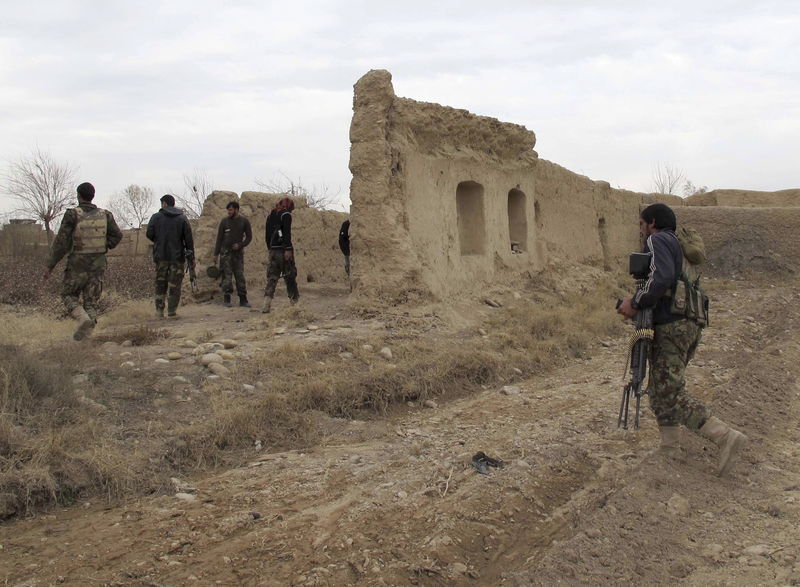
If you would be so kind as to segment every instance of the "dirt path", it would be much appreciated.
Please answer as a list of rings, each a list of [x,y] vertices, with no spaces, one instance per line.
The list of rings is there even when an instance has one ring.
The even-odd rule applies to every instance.
[[[615,429],[621,380],[623,339],[595,345],[587,357],[549,375],[517,383],[518,390],[491,389],[441,405],[420,406],[379,421],[337,420],[319,416],[319,427],[328,431],[326,440],[309,452],[254,453],[249,465],[192,482],[180,495],[143,498],[120,504],[88,503],[0,526],[0,578],[10,585],[80,584],[139,585],[219,584],[224,585],[426,585],[629,584],[780,585],[800,583],[800,475],[798,439],[800,348],[796,339],[799,297],[793,288],[743,285],[736,290],[721,287],[715,294],[715,320],[688,375],[694,392],[712,405],[718,415],[745,430],[752,442],[732,476],[724,480],[714,477],[716,449],[698,438],[688,438],[686,462],[665,461],[653,452],[658,438],[654,421],[646,409],[641,432],[625,432]],[[468,463],[477,450],[504,459],[506,466],[481,476]]]

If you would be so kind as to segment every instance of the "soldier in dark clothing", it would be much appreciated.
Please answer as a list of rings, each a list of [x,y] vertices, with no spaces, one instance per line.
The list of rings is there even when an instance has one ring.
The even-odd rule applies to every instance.
[[[44,278],[48,278],[54,268],[64,256],[68,254],[65,269],[61,296],[67,311],[78,321],[79,325],[73,336],[74,340],[81,340],[90,334],[96,323],[98,312],[98,302],[102,292],[102,280],[106,265],[106,252],[119,244],[123,235],[110,212],[99,208],[91,203],[95,194],[95,187],[86,181],[77,187],[78,206],[66,210],[57,235],[53,243],[47,263]]]
[[[291,237],[292,217],[291,212],[294,208],[294,201],[289,198],[282,198],[270,213],[266,221],[265,238],[268,251],[268,266],[264,305],[262,309],[262,313],[269,313],[277,284],[282,274],[286,283],[287,293],[291,304],[296,304],[300,297],[296,280],[297,270],[294,259],[293,246]]]
[[[345,259],[344,263],[345,271],[348,277],[350,276],[350,241],[349,236],[350,220],[348,219],[342,223],[339,234],[339,245]]]
[[[747,441],[747,437],[711,414],[710,409],[687,393],[685,387],[685,368],[693,357],[701,338],[702,326],[685,315],[671,312],[672,299],[683,269],[683,252],[675,232],[677,227],[675,213],[666,204],[653,204],[644,209],[639,217],[640,233],[645,240],[644,252],[652,254],[650,271],[644,286],[631,297],[623,300],[618,312],[631,319],[640,308],[653,308],[654,337],[651,350],[649,394],[651,406],[656,416],[661,436],[661,452],[667,454],[680,454],[680,425],[715,442],[720,448],[718,474],[723,476],[730,468],[736,455]]]
[[[179,305],[185,264],[188,255],[190,259],[194,259],[194,246],[190,223],[182,210],[175,207],[175,197],[167,194],[160,199],[162,208],[149,219],[146,236],[153,244],[153,258],[156,265],[155,298],[156,314],[158,318],[164,318],[165,298],[167,296],[167,317],[177,317],[176,311]]]
[[[247,297],[246,282],[244,272],[244,248],[252,241],[252,232],[249,220],[239,213],[239,203],[231,200],[226,207],[228,216],[220,222],[214,253],[214,260],[215,264],[219,261],[222,277],[221,287],[224,295],[224,306],[231,307],[231,295],[233,291],[233,280],[235,277],[237,293],[239,297],[239,305],[243,307],[250,307]]]

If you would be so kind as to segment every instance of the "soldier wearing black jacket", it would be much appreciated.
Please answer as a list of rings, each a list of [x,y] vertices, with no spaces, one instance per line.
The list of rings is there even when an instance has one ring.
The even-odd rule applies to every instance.
[[[164,318],[165,296],[167,300],[167,316],[176,317],[176,311],[180,301],[184,267],[187,255],[194,256],[194,246],[191,228],[188,219],[181,209],[175,207],[175,198],[167,194],[160,199],[162,208],[149,219],[146,236],[153,244],[153,258],[156,265],[155,300],[156,314],[158,318]]]
[[[348,277],[350,276],[350,240],[349,236],[350,220],[348,219],[342,223],[339,234],[339,245],[345,259],[344,263],[345,271]]]
[[[291,304],[296,304],[299,299],[299,292],[296,280],[297,270],[294,259],[292,239],[291,235],[292,221],[291,213],[294,208],[294,201],[290,198],[282,198],[270,213],[266,221],[265,238],[268,251],[268,260],[267,281],[264,304],[262,309],[262,313],[269,313],[277,284],[282,274],[286,283],[287,293]]]
[[[654,337],[651,350],[648,395],[659,426],[661,438],[661,452],[667,455],[680,455],[680,427],[683,426],[715,442],[720,448],[718,474],[723,475],[728,472],[735,458],[747,441],[746,436],[711,414],[711,410],[685,390],[685,369],[699,345],[703,326],[695,320],[670,311],[672,296],[676,295],[677,283],[683,270],[684,254],[676,234],[677,224],[675,214],[667,205],[658,203],[649,206],[641,212],[639,222],[641,235],[644,239],[644,252],[652,254],[648,277],[643,286],[632,296],[623,300],[618,311],[629,319],[641,308],[653,308]]]

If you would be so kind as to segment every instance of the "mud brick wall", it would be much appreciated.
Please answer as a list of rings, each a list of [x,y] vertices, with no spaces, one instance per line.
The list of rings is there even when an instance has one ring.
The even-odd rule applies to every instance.
[[[350,131],[351,147],[352,255],[353,285],[356,295],[377,297],[391,304],[422,297],[445,298],[453,293],[475,291],[505,272],[535,271],[559,259],[614,265],[638,244],[636,221],[640,205],[653,196],[611,188],[607,182],[592,180],[537,157],[534,133],[519,125],[506,123],[462,110],[396,97],[388,71],[372,70],[355,83],[354,112]]]

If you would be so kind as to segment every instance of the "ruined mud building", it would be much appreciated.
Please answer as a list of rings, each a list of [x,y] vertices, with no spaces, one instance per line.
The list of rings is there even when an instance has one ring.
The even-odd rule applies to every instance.
[[[588,263],[611,268],[623,266],[626,255],[639,247],[635,221],[642,205],[661,200],[675,207],[680,223],[691,224],[703,234],[709,250],[710,268],[720,274],[738,274],[752,270],[785,274],[796,271],[800,252],[796,239],[783,238],[800,217],[800,189],[769,192],[718,190],[688,198],[615,189],[605,181],[595,181],[540,158],[535,150],[536,135],[522,126],[444,106],[396,97],[388,71],[372,70],[356,82],[350,133],[352,286],[354,294],[390,303],[475,294],[487,283],[509,272],[533,274],[558,261]],[[253,222],[254,244],[248,247],[246,267],[250,290],[263,289],[266,255],[263,242],[264,219],[280,194],[219,192],[209,196],[197,229],[198,255],[202,266],[210,263],[217,226],[229,200],[240,199],[242,213]],[[299,281],[345,282],[336,234],[345,214],[299,207],[295,219]],[[204,285],[209,293],[215,286],[209,279]]]
[[[612,188],[607,181],[595,181],[537,157],[534,133],[516,124],[503,123],[462,110],[396,97],[388,71],[372,70],[355,83],[354,112],[351,128],[352,266],[356,292],[398,302],[416,292],[441,298],[460,292],[469,292],[505,271],[537,271],[558,259],[619,267],[627,254],[639,247],[635,222],[641,205],[661,200],[677,208],[679,221],[691,224],[703,233],[709,246],[711,266],[721,271],[741,271],[751,267],[794,272],[800,253],[796,240],[782,237],[800,217],[800,189],[768,193],[719,190],[684,200],[675,196],[647,194]]]

